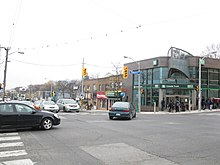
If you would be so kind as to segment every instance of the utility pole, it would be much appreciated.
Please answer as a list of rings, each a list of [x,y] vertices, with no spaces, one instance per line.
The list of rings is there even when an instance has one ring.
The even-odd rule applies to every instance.
[[[12,48],[8,47],[1,47],[0,45],[0,49],[4,48],[6,52],[5,63],[4,73],[3,88],[3,96],[2,100],[5,101],[6,89],[6,82],[7,70],[8,56],[12,54],[18,52],[16,53],[24,54],[24,52],[16,51],[9,54],[9,50]]]
[[[0,48],[4,48],[6,52],[5,65],[4,73],[3,88],[3,96],[2,100],[5,101],[6,89],[6,82],[7,68],[8,58],[10,47],[5,48],[7,47],[0,47]]]
[[[83,102],[84,98],[84,77],[82,73],[81,89],[81,95],[80,93],[81,101],[81,110],[83,110],[83,104],[84,100]],[[84,67],[85,62],[84,64],[84,57],[83,59],[82,66],[82,71]]]
[[[140,62],[135,61],[135,60],[130,57],[126,56],[123,57],[125,58],[129,58],[130,59],[137,64],[138,74],[138,112],[141,112],[141,90],[140,92],[141,89],[140,82],[141,76],[140,78],[141,71],[141,67]]]

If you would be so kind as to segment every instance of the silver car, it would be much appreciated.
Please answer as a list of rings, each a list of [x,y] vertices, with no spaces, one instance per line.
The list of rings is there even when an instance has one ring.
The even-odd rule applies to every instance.
[[[63,110],[64,112],[68,112],[72,111],[79,112],[80,107],[79,105],[75,100],[71,99],[59,99],[57,102],[57,104],[60,110]]]

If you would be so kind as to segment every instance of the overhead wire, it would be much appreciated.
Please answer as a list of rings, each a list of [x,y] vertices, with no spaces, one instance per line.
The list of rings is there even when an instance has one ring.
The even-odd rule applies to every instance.
[[[17,3],[15,12],[12,23],[12,27],[10,35],[9,40],[8,46],[10,47],[13,41],[16,28],[18,20],[20,13],[22,2],[22,0],[18,0]]]
[[[18,60],[10,58],[10,60],[12,60],[20,63],[32,65],[46,67],[67,67],[71,66],[82,65],[80,63],[76,64],[72,64],[58,65],[52,65],[44,64],[32,63]]]

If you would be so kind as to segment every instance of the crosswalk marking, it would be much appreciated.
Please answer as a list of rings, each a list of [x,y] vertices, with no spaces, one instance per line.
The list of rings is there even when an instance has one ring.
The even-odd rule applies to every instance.
[[[23,159],[19,160],[7,161],[0,163],[0,165],[34,165],[34,163],[29,159]]]
[[[0,152],[0,158],[7,157],[16,156],[27,155],[27,152],[24,150],[14,150],[12,151],[6,151]]]
[[[0,133],[0,149],[3,151],[0,151],[0,165],[33,165],[37,162],[33,162],[31,159],[23,157],[25,159],[19,159],[20,157],[18,156],[26,156],[28,153],[20,147],[24,147],[24,143],[20,141],[21,139],[18,133],[16,132],[12,132],[14,133]],[[18,151],[18,146],[21,149],[19,150]],[[17,149],[14,149],[15,148]]]
[[[0,142],[3,141],[10,141],[17,140],[21,140],[20,136],[13,136],[9,137],[0,137]]]
[[[12,143],[0,143],[0,148],[7,147],[13,147],[24,146],[23,142],[14,142]]]
[[[16,132],[14,133],[0,133],[0,136],[14,136],[19,134]]]

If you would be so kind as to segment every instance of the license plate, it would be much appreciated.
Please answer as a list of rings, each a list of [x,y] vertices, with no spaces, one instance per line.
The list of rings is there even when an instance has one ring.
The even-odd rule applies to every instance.
[[[116,114],[116,116],[120,116],[120,114]]]

